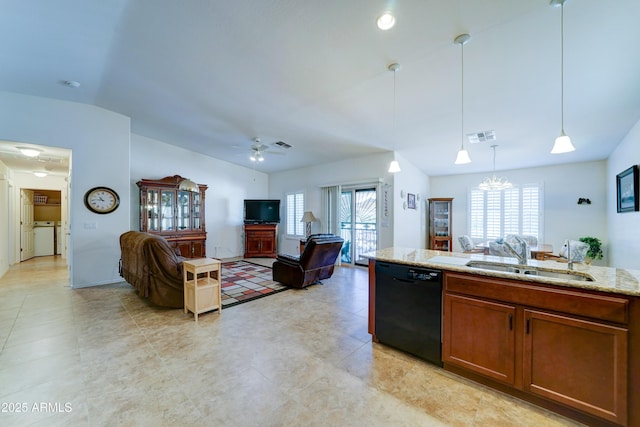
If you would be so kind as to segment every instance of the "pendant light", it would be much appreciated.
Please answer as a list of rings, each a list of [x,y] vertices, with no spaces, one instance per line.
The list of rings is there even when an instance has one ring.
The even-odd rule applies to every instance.
[[[555,140],[554,146],[551,151],[552,154],[557,154],[570,152],[575,150],[575,148],[571,142],[570,138],[566,134],[564,128],[564,4],[567,0],[551,0],[550,4],[555,7],[560,6],[561,10],[561,134]]]
[[[453,41],[461,46],[461,146],[456,157],[455,164],[466,164],[471,162],[471,160],[466,149],[464,147],[464,46],[470,39],[470,34],[462,34],[457,36]]]
[[[398,71],[401,66],[397,63],[393,63],[388,66],[388,70],[393,72],[394,77],[393,94],[393,136],[394,142],[393,141],[394,154],[395,158],[395,151],[396,129],[396,71]],[[390,173],[396,173],[401,171],[398,161],[394,158],[391,162],[388,171]]]
[[[491,178],[485,177],[481,183],[480,182],[479,188],[486,191],[491,190],[502,190],[507,189],[513,187],[506,177],[497,178],[495,172],[495,155],[496,157],[495,149],[498,145],[492,145],[491,147],[493,150],[493,174]]]

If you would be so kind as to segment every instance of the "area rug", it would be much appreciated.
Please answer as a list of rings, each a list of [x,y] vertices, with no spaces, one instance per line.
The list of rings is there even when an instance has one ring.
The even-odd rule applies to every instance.
[[[278,282],[272,281],[272,269],[240,260],[238,261],[227,262],[222,264],[222,283],[221,287],[222,297],[222,305],[223,309],[287,290],[288,287]]]

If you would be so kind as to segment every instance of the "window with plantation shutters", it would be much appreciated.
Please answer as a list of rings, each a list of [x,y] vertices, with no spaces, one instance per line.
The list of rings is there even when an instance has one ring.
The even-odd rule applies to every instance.
[[[531,235],[542,239],[543,210],[542,205],[542,188],[540,184],[528,184],[523,186],[500,190],[492,190],[486,191],[476,188],[470,190],[468,206],[468,226],[469,234],[472,238],[483,241],[492,240],[511,234]]]
[[[287,235],[295,237],[305,237],[305,224],[301,222],[304,211],[304,193],[300,192],[295,193],[288,193],[286,196],[286,225]]]

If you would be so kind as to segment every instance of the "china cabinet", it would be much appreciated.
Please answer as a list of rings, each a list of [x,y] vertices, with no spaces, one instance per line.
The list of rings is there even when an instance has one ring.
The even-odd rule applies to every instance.
[[[452,234],[451,230],[452,218],[452,204],[453,198],[429,198],[429,233],[428,248],[433,250],[452,251]]]
[[[180,183],[185,179],[178,175],[166,177],[158,180],[144,179],[137,182],[140,192],[140,231],[159,235],[165,238],[180,255],[189,258],[200,258],[206,256],[205,201],[206,185],[198,184],[198,192],[185,191],[180,189]]]

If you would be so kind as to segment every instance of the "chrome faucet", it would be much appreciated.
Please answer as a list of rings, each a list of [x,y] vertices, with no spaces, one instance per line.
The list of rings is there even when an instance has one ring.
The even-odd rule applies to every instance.
[[[573,261],[571,255],[571,250],[570,239],[567,239],[567,250],[568,268],[569,270],[573,270]]]
[[[511,237],[516,240],[519,244],[520,248],[520,253],[509,243],[505,239],[504,246],[507,250],[509,252],[517,258],[519,263],[523,265],[527,265],[528,253],[528,246],[525,240],[518,236],[515,235]]]

